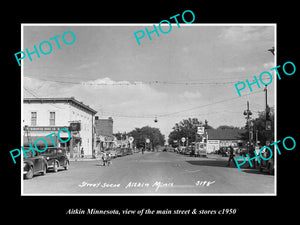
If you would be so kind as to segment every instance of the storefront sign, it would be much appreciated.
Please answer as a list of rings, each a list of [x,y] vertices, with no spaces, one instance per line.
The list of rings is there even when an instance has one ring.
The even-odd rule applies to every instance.
[[[33,127],[27,126],[29,127],[25,127],[24,129],[30,131],[60,131],[58,130],[69,128],[65,126],[66,127],[61,127],[55,126],[57,127],[49,126],[31,126]]]
[[[81,129],[81,123],[77,122],[74,122],[70,123],[70,125],[69,130],[72,131],[80,131]]]
[[[199,126],[198,128],[197,126],[197,134],[201,134],[200,135],[204,134],[204,127],[203,126]]]
[[[220,140],[220,147],[227,147],[231,146],[234,147],[238,145],[238,143],[237,145],[238,140]]]

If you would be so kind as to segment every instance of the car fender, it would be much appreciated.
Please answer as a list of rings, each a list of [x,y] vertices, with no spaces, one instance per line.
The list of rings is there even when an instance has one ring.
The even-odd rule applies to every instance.
[[[55,159],[54,162],[58,164],[58,168],[59,167],[61,166],[59,160]]]

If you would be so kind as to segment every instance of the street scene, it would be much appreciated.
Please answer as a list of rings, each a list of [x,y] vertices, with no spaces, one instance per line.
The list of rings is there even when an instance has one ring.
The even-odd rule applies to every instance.
[[[276,195],[276,153],[270,144],[275,142],[276,119],[276,76],[274,72],[276,49],[274,24],[203,25],[195,24],[184,24],[175,27],[166,35],[157,35],[169,24],[159,24],[160,30],[148,31],[145,24],[129,25],[124,24],[38,25],[23,25],[23,57],[18,62],[23,66],[22,99],[22,158],[21,195]],[[138,45],[134,34],[138,29],[153,38]],[[291,64],[286,64],[286,70],[290,70]],[[263,146],[271,147],[262,151]]]
[[[212,155],[207,158],[199,158],[182,155],[172,152],[159,151],[155,152],[136,153],[126,156],[113,159],[111,166],[103,166],[102,160],[84,160],[71,162],[68,170],[61,169],[56,173],[50,172],[43,176],[36,176],[30,180],[24,180],[24,193],[29,194],[124,194],[149,194],[153,195],[160,194],[166,195],[187,194],[258,194],[273,193],[274,189],[274,177],[265,172],[261,172],[257,169],[244,168],[242,173],[235,168],[231,167],[227,167],[227,158],[216,155]]]

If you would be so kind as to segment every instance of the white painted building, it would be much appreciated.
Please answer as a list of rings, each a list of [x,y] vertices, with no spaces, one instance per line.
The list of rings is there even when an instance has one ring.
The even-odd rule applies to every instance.
[[[85,156],[91,156],[93,152],[92,151],[94,147],[94,116],[97,112],[81,102],[77,101],[74,97],[69,98],[24,98],[23,103],[22,115],[23,125],[26,128],[24,132],[24,143],[27,140],[34,140],[34,137],[43,137],[53,132],[57,133],[57,131],[63,127],[68,128],[71,132],[71,139],[67,145],[63,145],[58,141],[57,145],[66,146],[72,159],[73,155],[77,156],[80,152],[81,148],[83,148]],[[80,130],[69,127],[75,124],[80,124]],[[47,139],[48,147],[52,145],[50,137]],[[28,133],[31,139],[28,139]]]

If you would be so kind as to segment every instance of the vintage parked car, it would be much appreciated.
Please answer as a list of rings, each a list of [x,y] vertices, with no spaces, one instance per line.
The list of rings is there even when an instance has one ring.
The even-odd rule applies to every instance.
[[[128,155],[133,154],[132,149],[128,148],[122,148],[123,154],[124,155]]]
[[[188,148],[187,146],[184,152],[185,155],[190,155],[191,157],[194,153],[193,149],[191,149],[193,148],[189,146]]]
[[[119,157],[123,156],[123,152],[121,148],[116,148],[116,156]]]
[[[228,156],[228,152],[227,147],[221,147],[218,152],[218,154],[219,154],[223,157],[227,157]]]
[[[48,170],[52,170],[57,173],[58,169],[63,168],[66,170],[68,169],[70,163],[68,158],[66,154],[66,150],[64,148],[56,147],[48,147],[46,151],[41,153],[40,155],[44,157],[47,161],[48,166],[47,168]]]
[[[110,153],[112,158],[116,158],[117,157],[117,153],[116,149],[110,149],[109,152]]]
[[[24,156],[23,165],[23,175],[25,179],[31,179],[34,175],[39,174],[45,175],[47,170],[47,162],[45,158],[41,156],[35,156],[31,155],[29,158],[27,155],[27,160]]]
[[[247,155],[249,151],[248,150],[247,146],[243,146],[241,147],[237,150],[237,154],[241,155],[242,156],[246,157],[246,153]]]

